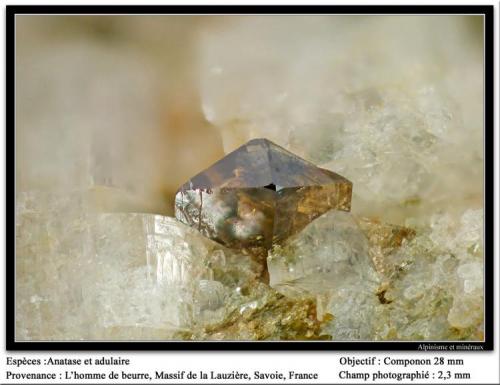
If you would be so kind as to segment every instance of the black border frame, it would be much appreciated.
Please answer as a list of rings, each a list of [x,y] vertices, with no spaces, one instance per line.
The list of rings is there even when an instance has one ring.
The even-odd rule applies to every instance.
[[[245,5],[147,6],[125,5],[69,6],[50,5],[48,6],[15,5],[6,7],[6,350],[11,351],[125,351],[138,351],[142,350],[159,351],[184,350],[188,351],[217,350],[238,350],[242,351],[261,350],[271,350],[358,351],[419,351],[419,345],[438,345],[447,350],[435,350],[435,352],[451,351],[457,352],[493,350],[494,298],[494,142],[494,30],[493,20],[494,10],[493,5],[400,5],[362,5],[346,6],[326,5],[316,6],[296,5],[292,6],[260,5]],[[357,14],[409,14],[418,15],[433,14],[438,15],[471,14],[484,15],[485,46],[484,53],[484,165],[485,179],[484,192],[485,200],[484,204],[485,310],[485,338],[484,342],[408,341],[355,342],[343,341],[315,342],[297,341],[272,341],[268,342],[236,341],[205,342],[199,341],[150,341],[146,342],[124,341],[91,341],[87,342],[73,341],[64,342],[36,341],[15,341],[15,214],[15,15],[27,14],[138,14],[146,14]],[[471,348],[468,350],[456,350],[459,346]]]

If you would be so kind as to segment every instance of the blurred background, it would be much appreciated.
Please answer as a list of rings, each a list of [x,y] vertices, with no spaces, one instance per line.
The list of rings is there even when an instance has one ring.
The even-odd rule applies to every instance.
[[[175,190],[189,178],[253,137],[265,137],[312,162],[348,177],[354,184],[352,212],[374,217],[398,224],[425,223],[432,213],[443,212],[459,217],[466,209],[483,207],[483,22],[480,16],[64,16],[16,16],[16,192],[37,190],[62,191],[89,189],[98,209],[109,211],[137,211],[172,215]]]

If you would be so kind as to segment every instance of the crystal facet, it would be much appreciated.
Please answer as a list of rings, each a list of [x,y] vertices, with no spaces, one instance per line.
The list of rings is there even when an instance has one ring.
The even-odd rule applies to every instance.
[[[322,169],[265,139],[253,139],[194,177],[182,186],[176,195],[175,210],[177,219],[197,229],[206,236],[231,248],[243,249],[254,255],[260,255],[264,262],[268,249],[274,244],[278,244],[299,231],[316,218],[331,209],[350,211],[352,183],[343,177],[328,170]]]

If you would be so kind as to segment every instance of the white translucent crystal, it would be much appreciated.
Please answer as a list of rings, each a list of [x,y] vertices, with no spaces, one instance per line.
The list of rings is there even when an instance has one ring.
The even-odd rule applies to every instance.
[[[337,340],[350,340],[369,339],[373,337],[374,319],[373,314],[378,304],[377,291],[379,279],[369,255],[369,247],[368,240],[349,213],[333,210],[323,215],[311,223],[302,231],[288,240],[283,247],[274,249],[268,258],[268,265],[271,286],[287,296],[315,295],[320,307],[319,314],[331,313],[335,319],[323,330]]]
[[[239,257],[172,218],[152,214],[116,213],[105,214],[93,213],[83,193],[66,194],[23,193],[17,196],[16,273],[16,338],[20,340],[59,339],[63,340],[94,339],[140,339],[171,338],[177,332],[220,320],[223,316],[227,293],[234,291],[234,287],[244,283],[244,278],[253,278],[246,259],[235,261]],[[224,283],[214,280],[214,270],[232,269]]]
[[[398,267],[385,296],[391,303],[384,306],[379,323],[379,339],[433,339],[437,340],[458,339],[482,340],[483,336],[484,299],[483,292],[484,269],[483,256],[482,210],[467,210],[457,222],[449,214],[435,215],[432,220],[433,226],[431,230],[422,230],[418,236],[389,258]]]
[[[456,287],[453,305],[448,315],[448,320],[451,325],[461,328],[469,327],[482,326],[484,308],[483,295],[484,283],[483,240],[483,215],[482,210],[469,210],[461,217],[460,226],[452,243],[457,256],[460,261],[457,271],[458,281]]]
[[[389,267],[390,274],[379,279],[368,256],[371,246],[349,213],[333,211],[323,215],[290,240],[281,248],[275,248],[267,259],[272,286],[287,296],[294,297],[308,295],[316,295],[319,317],[329,313],[334,318],[323,327],[323,332],[338,340],[416,340],[482,339],[483,327],[483,275],[481,210],[467,210],[457,222],[448,215],[434,216],[432,230],[420,229],[415,238],[385,257],[384,263]]]
[[[270,254],[267,261],[270,278],[270,285],[274,287],[286,286],[288,282],[296,282],[300,279],[305,286],[307,281],[311,277],[311,292],[321,292],[330,288],[343,286],[345,280],[376,279],[371,261],[368,255],[368,241],[366,237],[356,224],[350,213],[342,211],[332,210],[312,222],[297,235],[292,237],[281,247],[276,247]],[[320,281],[314,283],[316,278]]]

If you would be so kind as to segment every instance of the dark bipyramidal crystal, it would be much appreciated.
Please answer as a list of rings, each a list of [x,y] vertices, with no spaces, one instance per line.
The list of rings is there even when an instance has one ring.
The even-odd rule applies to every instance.
[[[316,166],[266,139],[253,139],[192,178],[178,189],[175,200],[175,215],[178,220],[197,229],[204,235],[228,247],[239,249],[255,257],[258,261],[263,263],[263,274],[266,274],[265,261],[267,250],[299,231],[316,218],[331,209],[350,211],[352,183],[343,177],[330,171]]]

